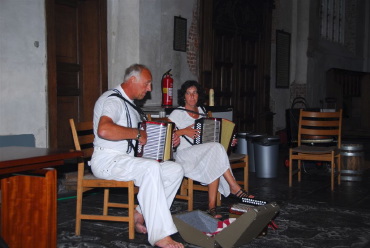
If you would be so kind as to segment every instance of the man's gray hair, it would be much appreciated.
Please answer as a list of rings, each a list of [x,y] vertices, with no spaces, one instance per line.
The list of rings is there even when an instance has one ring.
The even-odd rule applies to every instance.
[[[130,77],[134,76],[138,79],[143,69],[149,70],[145,65],[139,64],[133,64],[125,70],[124,78],[124,82],[126,82]]]

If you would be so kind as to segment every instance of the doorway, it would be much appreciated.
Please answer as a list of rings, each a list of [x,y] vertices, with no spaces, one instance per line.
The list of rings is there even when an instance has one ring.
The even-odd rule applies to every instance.
[[[231,106],[233,110],[233,120],[236,124],[237,131],[241,132],[250,131],[266,133],[272,133],[272,114],[269,107],[270,81],[270,65],[271,57],[270,53],[271,41],[271,19],[273,4],[273,0],[251,0],[247,1],[231,0],[205,0],[200,2],[201,23],[200,68],[200,81],[205,89],[213,88],[215,93],[215,106]]]
[[[74,147],[68,119],[73,117],[77,122],[92,120],[94,104],[97,99],[107,88],[107,4],[106,0],[45,0],[47,25],[48,71],[49,141],[49,147],[54,148],[63,148],[70,149]]]

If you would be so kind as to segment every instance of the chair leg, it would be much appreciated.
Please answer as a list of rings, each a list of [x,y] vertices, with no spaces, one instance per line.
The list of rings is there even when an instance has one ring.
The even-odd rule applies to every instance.
[[[289,152],[289,187],[292,187],[292,169],[293,165],[292,160],[292,151],[290,147]]]
[[[339,153],[337,160],[337,164],[338,178],[338,185],[342,184],[341,183],[341,157]]]
[[[216,200],[216,204],[217,206],[221,206],[221,195],[218,191],[217,193],[217,194],[216,198],[217,196]]]
[[[334,191],[334,183],[335,167],[334,156],[334,152],[332,152],[331,157],[331,191]]]
[[[298,160],[298,182],[301,182],[301,168],[302,164],[301,160]]]
[[[193,209],[193,200],[194,190],[194,186],[193,188],[194,184],[192,183],[194,183],[192,179],[188,178],[188,187],[187,191],[188,199],[188,211],[192,211]]]
[[[79,236],[81,231],[81,223],[82,205],[83,191],[82,186],[78,185],[77,192],[76,212],[76,219],[75,232],[76,236]]]
[[[248,169],[246,166],[244,169],[244,177],[243,182],[244,186],[244,190],[248,192],[249,191],[249,187],[248,182],[249,181],[248,178],[249,174],[248,173]]]
[[[248,193],[249,191],[249,171],[248,156],[245,156],[244,160],[245,164],[244,171],[244,188]]]
[[[188,189],[188,179],[184,178],[180,187],[180,195],[188,195],[187,191]]]
[[[104,196],[103,211],[103,215],[108,215],[108,210],[109,194],[109,190],[110,189],[106,188],[104,190]]]
[[[135,208],[134,199],[135,192],[134,188],[134,184],[132,182],[132,185],[128,187],[128,205],[129,226],[129,239],[134,239],[135,237],[135,231],[134,212]]]

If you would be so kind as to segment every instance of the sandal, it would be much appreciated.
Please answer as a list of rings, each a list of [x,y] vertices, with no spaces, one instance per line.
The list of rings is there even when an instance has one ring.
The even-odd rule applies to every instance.
[[[216,208],[212,208],[208,210],[207,209],[207,213],[213,217],[217,219],[221,219],[222,217],[222,215],[218,214]]]
[[[248,193],[248,192],[241,188],[241,189],[234,194],[231,193],[229,194],[235,198],[240,199],[244,198],[248,198],[251,196]]]

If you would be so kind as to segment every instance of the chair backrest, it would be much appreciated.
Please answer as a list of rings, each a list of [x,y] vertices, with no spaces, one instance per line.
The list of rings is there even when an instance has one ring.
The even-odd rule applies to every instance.
[[[91,157],[93,153],[94,148],[93,143],[94,139],[93,126],[93,121],[75,123],[73,119],[69,119],[71,130],[76,151],[77,150],[83,151],[85,160],[89,160]]]
[[[301,145],[302,139],[307,139],[309,136],[312,139],[317,139],[334,138],[337,142],[337,146],[340,147],[341,145],[341,139],[342,117],[342,110],[335,112],[318,112],[306,111],[301,108],[300,112],[298,132],[298,145]]]

